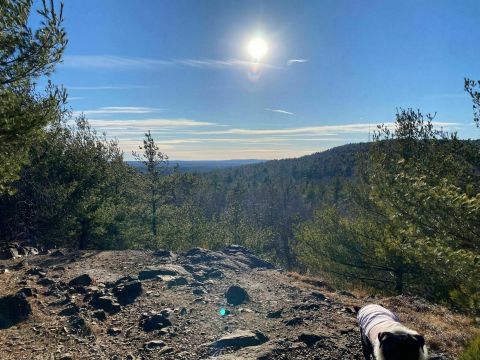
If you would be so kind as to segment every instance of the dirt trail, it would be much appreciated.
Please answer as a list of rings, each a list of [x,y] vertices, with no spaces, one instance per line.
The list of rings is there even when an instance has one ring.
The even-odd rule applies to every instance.
[[[22,265],[19,260],[0,261],[0,265],[9,270],[0,275],[0,296],[14,294],[22,289],[33,312],[27,319],[0,330],[1,359],[212,359],[341,359],[345,360],[362,359],[358,331],[352,306],[373,302],[379,302],[398,312],[405,323],[425,333],[428,343],[432,348],[433,359],[451,359],[450,355],[457,352],[464,335],[448,339],[442,338],[441,326],[445,327],[443,333],[452,328],[468,329],[470,325],[467,319],[417,298],[398,297],[387,299],[359,298],[347,292],[335,291],[327,286],[312,286],[301,277],[294,277],[257,258],[244,248],[233,246],[220,253],[195,248],[185,254],[176,254],[165,251],[155,253],[142,251],[70,252],[64,250],[53,254],[28,257]],[[238,305],[229,304],[225,294],[231,285],[237,285],[248,293],[248,300]],[[83,274],[88,275],[69,284],[71,280]]]

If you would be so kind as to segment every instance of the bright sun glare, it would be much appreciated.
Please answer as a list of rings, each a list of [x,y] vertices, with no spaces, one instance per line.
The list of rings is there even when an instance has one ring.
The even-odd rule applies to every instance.
[[[254,38],[256,39],[251,40],[248,45],[248,52],[254,61],[255,60],[259,60],[265,56],[268,50],[268,47],[266,43],[263,39],[259,38]]]

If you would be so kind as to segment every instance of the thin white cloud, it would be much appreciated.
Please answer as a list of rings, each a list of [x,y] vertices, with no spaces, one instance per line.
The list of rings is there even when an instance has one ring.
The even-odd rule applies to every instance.
[[[309,61],[308,59],[291,59],[287,61],[287,66],[292,66],[290,65],[301,63],[305,63]]]
[[[272,112],[281,113],[281,114],[294,115],[294,113],[284,110],[280,109],[275,109],[265,108],[264,110]]]
[[[75,116],[83,113],[85,115],[97,115],[120,114],[141,114],[154,113],[163,110],[159,108],[145,107],[121,106],[112,106],[108,107],[102,107],[97,109],[91,110],[82,110],[74,111],[73,114]]]
[[[89,119],[90,124],[95,128],[108,130],[109,129],[142,129],[144,130],[158,128],[186,128],[191,127],[214,126],[221,126],[211,122],[200,121],[189,119],[171,119],[157,118],[155,119],[129,120],[125,120]]]
[[[366,133],[375,130],[375,125],[369,124],[343,124],[339,125],[312,126],[281,129],[246,129],[236,128],[225,130],[195,132],[198,134],[226,134],[249,135],[286,135],[290,134],[321,135],[341,133]],[[455,127],[459,124],[457,123],[439,122],[434,122],[434,126]],[[386,126],[393,127],[394,123],[385,123]]]
[[[176,59],[168,60],[133,57],[128,57],[104,55],[69,55],[64,57],[62,66],[72,68],[92,68],[118,70],[127,69],[136,69],[153,70],[168,66],[181,66],[197,68],[210,68],[215,69],[237,67],[249,67],[253,64],[248,61],[237,59],[218,60],[216,59]],[[282,68],[274,65],[263,63],[255,64],[264,68]]]

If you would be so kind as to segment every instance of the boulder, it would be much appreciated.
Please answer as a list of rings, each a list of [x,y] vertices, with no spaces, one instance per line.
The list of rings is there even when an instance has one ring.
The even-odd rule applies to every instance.
[[[18,251],[15,247],[9,247],[0,251],[0,259],[6,260],[10,259],[14,259],[19,257],[21,256]]]
[[[308,346],[312,346],[316,344],[317,342],[326,338],[325,336],[308,332],[302,332],[298,337],[298,339],[299,341],[304,343]]]
[[[122,331],[120,328],[114,327],[109,327],[107,331],[107,334],[111,336],[115,336],[119,335]]]
[[[46,271],[42,268],[38,267],[33,267],[26,271],[26,274],[31,275],[42,276],[46,275]]]
[[[218,349],[229,348],[233,348],[237,349],[240,348],[260,345],[268,341],[268,337],[258,330],[254,332],[246,330],[238,330],[221,338],[207,345],[208,347]]]
[[[206,278],[213,279],[219,279],[224,277],[224,276],[223,272],[218,269],[214,268],[207,270],[205,273]]]
[[[235,257],[235,260],[239,261],[251,268],[260,268],[273,269],[274,267],[272,264],[255,256],[252,251],[242,246],[238,245],[230,245],[222,250],[222,252],[228,255]]]
[[[190,250],[182,254],[185,257],[193,264],[203,263],[207,263],[215,261],[220,261],[225,259],[225,255],[221,253],[197,247]]]
[[[45,277],[44,278],[40,278],[37,282],[38,285],[45,286],[50,286],[55,284],[55,281],[52,279]]]
[[[220,355],[216,355],[209,360],[217,360],[268,360],[278,358],[274,355],[284,353],[286,348],[288,348],[290,344],[283,339],[277,339],[279,340],[269,341],[263,344],[256,346],[248,347],[238,350],[233,353],[228,353]]]
[[[0,329],[8,328],[18,323],[27,319],[32,312],[31,307],[24,294],[22,293],[18,293],[14,295],[8,295],[0,298]]]
[[[304,319],[301,317],[295,317],[291,319],[289,319],[284,321],[284,324],[287,326],[296,326],[300,325],[304,323]]]
[[[138,280],[144,280],[155,279],[159,276],[165,275],[174,276],[188,276],[188,272],[181,266],[175,265],[166,265],[158,267],[151,267],[141,271],[138,276]]]
[[[79,335],[85,336],[89,336],[92,332],[91,329],[83,317],[79,316],[71,316],[69,319],[68,323],[70,331]]]
[[[132,275],[128,275],[118,279],[114,282],[109,282],[105,283],[105,286],[108,288],[116,287],[116,286],[124,284],[130,282],[139,280],[138,277],[139,276]]]
[[[87,274],[83,274],[69,281],[68,285],[72,287],[83,286],[88,286],[92,284],[93,283],[93,279]]]
[[[147,350],[155,350],[153,349],[161,348],[165,346],[165,342],[164,342],[161,340],[152,340],[144,344],[144,348]]]
[[[205,294],[205,291],[202,289],[200,288],[196,288],[191,292],[195,295],[201,295]]]
[[[181,276],[179,277],[175,277],[167,282],[167,288],[170,288],[175,286],[188,285],[188,279],[185,277]]]
[[[172,325],[171,321],[168,319],[168,315],[167,315],[163,313],[159,313],[159,314],[148,315],[146,314],[142,314],[139,325],[144,331],[148,332],[156,330],[159,330]]]
[[[280,310],[272,311],[268,312],[266,316],[266,318],[280,318],[282,315],[283,309],[278,309]]]
[[[297,310],[306,311],[314,311],[320,309],[321,305],[317,303],[301,303],[303,304],[299,304],[292,306],[292,310],[299,311]]]
[[[37,292],[35,288],[27,287],[25,287],[21,289],[20,288],[19,293],[23,293],[26,297],[30,297],[34,296]]]
[[[250,300],[249,297],[248,293],[242,287],[235,285],[231,285],[233,286],[230,286],[225,294],[228,303],[235,306],[238,305],[248,302]]]
[[[71,305],[60,311],[58,315],[61,316],[70,316],[78,314],[80,311],[79,307],[77,305],[73,304],[71,304]]]
[[[311,294],[311,296],[318,300],[322,301],[326,300],[326,296],[322,294],[323,293],[317,291],[313,291]]]
[[[121,305],[125,305],[133,303],[137,297],[141,295],[142,291],[142,286],[141,282],[137,280],[138,281],[132,281],[118,285],[112,289],[113,294],[114,294],[118,301]]]
[[[105,311],[100,309],[101,310],[96,310],[92,313],[92,317],[93,317],[100,321],[105,321],[107,317]]]
[[[39,250],[37,248],[29,246],[25,246],[24,249],[25,252],[27,256],[39,255]]]
[[[110,296],[95,296],[90,300],[89,305],[90,305],[96,309],[101,309],[111,314],[117,313],[121,310],[121,306]]]

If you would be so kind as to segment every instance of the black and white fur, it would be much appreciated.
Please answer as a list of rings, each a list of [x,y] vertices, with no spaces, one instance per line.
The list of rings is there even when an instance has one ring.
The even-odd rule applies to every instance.
[[[428,355],[427,350],[423,336],[401,324],[395,316],[389,319],[388,324],[388,331],[378,332],[377,336],[372,340],[360,324],[360,328],[363,354],[366,360],[371,360],[372,358],[376,360],[428,360]],[[365,308],[356,308],[357,314]],[[389,311],[385,309],[389,314]],[[388,316],[384,314],[381,315]]]

